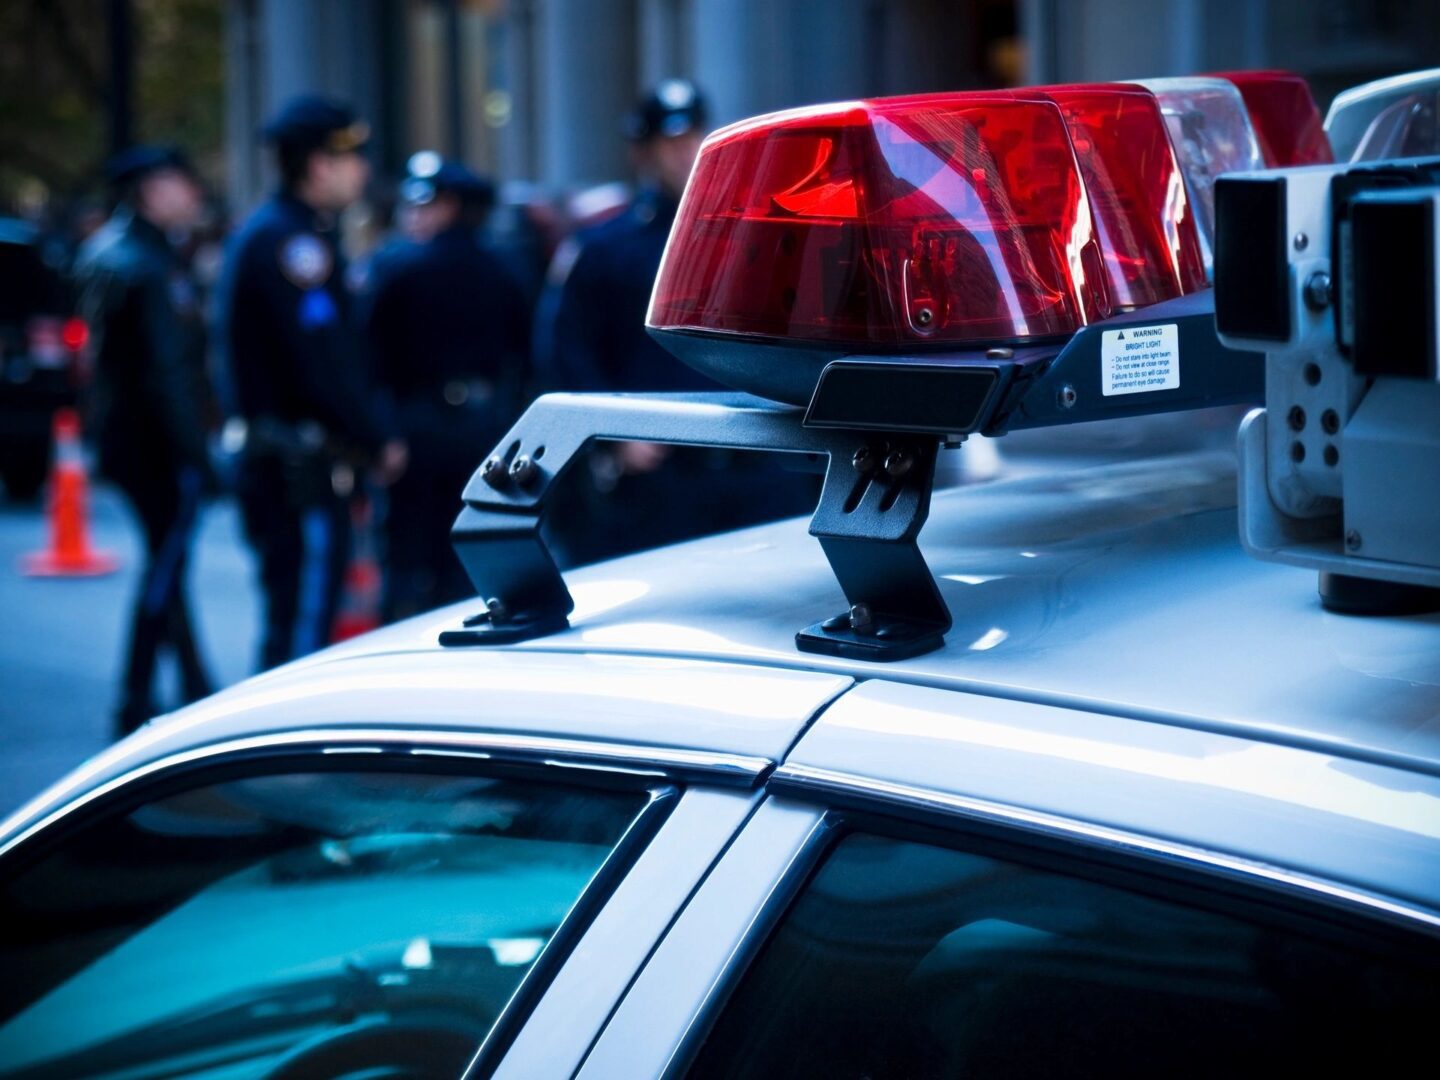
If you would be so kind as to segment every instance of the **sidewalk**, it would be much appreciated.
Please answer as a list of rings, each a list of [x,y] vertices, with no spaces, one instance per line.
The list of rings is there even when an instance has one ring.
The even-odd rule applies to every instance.
[[[107,744],[122,660],[127,614],[140,564],[138,538],[118,494],[101,486],[93,492],[92,521],[94,543],[121,556],[121,572],[99,579],[44,580],[23,578],[16,569],[17,557],[45,542],[45,520],[40,508],[0,503],[0,750],[0,815],[6,814]],[[250,560],[233,502],[213,504],[205,514],[190,573],[191,598],[202,648],[219,686],[246,678],[253,668],[257,637],[258,607]]]

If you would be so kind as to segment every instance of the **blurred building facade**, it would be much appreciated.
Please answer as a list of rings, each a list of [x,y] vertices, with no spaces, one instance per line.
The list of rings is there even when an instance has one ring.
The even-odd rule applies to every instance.
[[[1129,78],[1275,66],[1309,76],[1323,105],[1341,88],[1382,75],[1440,64],[1440,4],[1425,0],[943,0],[227,0],[227,147],[232,206],[243,208],[259,197],[268,181],[254,131],[279,101],[304,89],[348,97],[372,119],[381,168],[395,172],[414,149],[436,148],[496,176],[561,189],[626,177],[627,164],[618,121],[641,87],[669,74],[691,76],[709,93],[717,124],[782,107],[861,96],[1032,83]]]

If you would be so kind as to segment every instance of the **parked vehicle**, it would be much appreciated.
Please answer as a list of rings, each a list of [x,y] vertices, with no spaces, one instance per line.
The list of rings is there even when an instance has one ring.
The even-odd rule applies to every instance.
[[[52,416],[57,409],[75,405],[84,370],[89,331],[82,320],[73,317],[69,289],[60,271],[45,259],[40,232],[31,224],[15,219],[0,219],[0,474],[9,497],[26,500],[36,497],[44,481],[50,458]]]

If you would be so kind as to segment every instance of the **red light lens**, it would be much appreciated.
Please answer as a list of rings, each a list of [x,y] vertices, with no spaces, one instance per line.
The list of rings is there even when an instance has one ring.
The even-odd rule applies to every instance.
[[[1063,336],[1111,311],[1091,210],[1064,119],[1054,102],[981,94],[952,94],[850,103],[768,116],[723,129],[705,143],[688,187],[653,292],[648,324],[661,329],[750,335],[844,347],[894,348],[930,344],[1014,341]]]
[[[72,317],[66,321],[63,327],[61,337],[66,348],[73,352],[78,352],[84,349],[89,340],[89,331],[88,326],[83,319]]]
[[[1335,159],[1320,112],[1304,79],[1293,73],[1282,71],[1226,72],[1215,76],[1233,83],[1241,93],[1267,167],[1283,167],[1332,163]]]
[[[1057,103],[1065,116],[1094,214],[1112,302],[1117,306],[1141,307],[1207,287],[1203,250],[1181,172],[1156,98],[1145,88],[1121,83],[1047,87],[1016,92],[1018,97],[1036,92]]]

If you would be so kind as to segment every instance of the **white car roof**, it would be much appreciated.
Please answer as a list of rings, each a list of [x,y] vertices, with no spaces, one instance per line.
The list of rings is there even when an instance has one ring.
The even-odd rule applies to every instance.
[[[189,748],[276,730],[351,724],[355,709],[326,694],[360,687],[368,725],[472,727],[776,760],[823,705],[859,679],[928,687],[1255,739],[1440,777],[1440,615],[1374,618],[1330,614],[1319,607],[1314,573],[1249,558],[1236,538],[1234,456],[1213,451],[1065,470],[937,492],[920,544],[954,617],[944,648],[903,662],[877,664],[798,652],[794,632],[843,609],[844,599],[804,520],[787,521],[630,556],[566,574],[576,605],[568,631],[510,646],[442,648],[438,637],[480,606],[474,599],[399,623],[240,684],[144,729],[66,779],[67,790]],[[525,702],[500,715],[483,705],[523,685],[531,688]],[[784,704],[758,706],[768,693]]]
[[[845,603],[817,543],[799,520],[747,530],[598,564],[566,575],[576,604],[569,631],[510,647],[512,651],[687,658],[805,670],[950,689],[1245,736],[1433,773],[1440,772],[1440,615],[1377,618],[1333,614],[1320,609],[1315,573],[1250,559],[1240,548],[1235,521],[1235,466],[1229,453],[1206,453],[1065,471],[937,492],[920,544],[955,619],[942,650],[894,664],[873,664],[797,652],[794,631],[842,610]],[[437,637],[480,606],[471,600],[380,631],[308,661],[318,665],[343,657],[438,650]],[[487,647],[449,650],[484,665]]]

